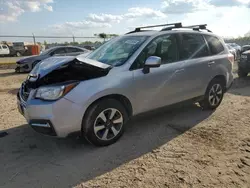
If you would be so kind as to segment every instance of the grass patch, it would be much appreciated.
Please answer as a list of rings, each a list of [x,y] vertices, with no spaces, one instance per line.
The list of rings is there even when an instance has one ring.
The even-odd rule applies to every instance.
[[[14,61],[10,61],[8,62],[0,62],[0,65],[9,65],[16,64],[16,62]]]

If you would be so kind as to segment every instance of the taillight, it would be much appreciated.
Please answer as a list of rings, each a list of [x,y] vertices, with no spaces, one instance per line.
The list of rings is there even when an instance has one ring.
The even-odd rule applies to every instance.
[[[231,63],[233,66],[234,62],[234,55],[232,54],[228,54],[228,59]]]

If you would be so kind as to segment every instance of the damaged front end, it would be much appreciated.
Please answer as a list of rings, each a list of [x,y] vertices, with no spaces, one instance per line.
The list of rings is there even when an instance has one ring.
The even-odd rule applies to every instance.
[[[79,56],[75,58],[73,57],[53,57],[45,60],[39,64],[34,67],[34,68],[28,76],[26,81],[22,85],[20,91],[20,97],[23,101],[27,101],[31,90],[39,88],[43,86],[49,86],[53,87],[58,86],[63,86],[81,82],[82,81],[102,77],[107,75],[112,67],[111,66],[94,60],[88,59]]]

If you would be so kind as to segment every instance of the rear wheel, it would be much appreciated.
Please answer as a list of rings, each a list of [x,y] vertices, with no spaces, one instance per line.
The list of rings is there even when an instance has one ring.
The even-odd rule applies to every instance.
[[[238,71],[238,75],[240,78],[245,77],[249,74],[241,68],[239,66]]]
[[[212,80],[208,86],[203,100],[200,102],[199,103],[201,107],[205,110],[211,110],[215,109],[219,106],[222,101],[224,95],[225,89],[225,84],[223,80],[223,79],[216,78]]]
[[[100,101],[91,106],[89,110],[88,110],[82,123],[82,128],[83,134],[89,142],[97,146],[106,146],[115,143],[122,135],[124,131],[124,126],[128,119],[128,116],[126,111],[122,104],[118,101],[114,99],[104,99]]]
[[[19,57],[21,56],[21,53],[20,52],[16,52],[16,56]]]

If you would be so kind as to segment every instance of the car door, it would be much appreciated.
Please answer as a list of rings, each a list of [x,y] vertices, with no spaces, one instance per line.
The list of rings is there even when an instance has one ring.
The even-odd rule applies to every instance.
[[[182,101],[201,96],[205,94],[204,88],[206,88],[208,84],[210,77],[210,72],[208,69],[208,65],[211,59],[209,55],[209,50],[206,42],[201,34],[197,33],[183,33],[179,35],[181,45],[180,52],[180,59],[182,63],[180,65],[180,72],[179,77],[182,81],[182,86],[181,91],[179,96]]]
[[[179,59],[179,46],[177,40],[176,34],[166,34],[168,35],[163,35],[156,38],[151,41],[140,54],[130,68],[133,72],[134,82],[134,87],[136,100],[135,109],[136,113],[140,113],[167,105],[179,102],[181,100],[180,96],[181,88],[183,84],[183,80],[181,78],[182,71],[181,67],[182,63]],[[142,72],[146,59],[151,56],[156,56],[161,57],[162,63],[161,67],[155,68],[150,68],[150,72],[146,74]]]

